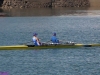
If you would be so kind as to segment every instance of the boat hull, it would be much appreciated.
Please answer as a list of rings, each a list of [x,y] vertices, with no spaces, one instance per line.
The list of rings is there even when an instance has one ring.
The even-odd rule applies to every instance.
[[[40,46],[28,45],[20,45],[6,46],[0,46],[0,50],[22,50],[35,49],[53,49],[66,48],[74,48],[87,47],[98,47],[99,46],[100,48],[100,44],[90,44],[86,45],[82,44],[68,44],[64,45],[58,44],[55,44],[51,45],[44,45]]]

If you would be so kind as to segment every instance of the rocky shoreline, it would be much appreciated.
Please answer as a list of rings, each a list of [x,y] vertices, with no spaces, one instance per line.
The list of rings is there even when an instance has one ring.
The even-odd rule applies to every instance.
[[[89,0],[4,0],[2,6],[2,8],[49,8],[47,7],[51,8],[64,7],[90,7],[90,3]]]

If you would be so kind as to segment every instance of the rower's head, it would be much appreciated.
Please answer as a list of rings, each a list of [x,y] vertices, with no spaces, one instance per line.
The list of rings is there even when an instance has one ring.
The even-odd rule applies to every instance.
[[[56,33],[54,33],[53,36],[56,36]]]
[[[33,36],[37,36],[39,34],[35,33],[34,32]]]

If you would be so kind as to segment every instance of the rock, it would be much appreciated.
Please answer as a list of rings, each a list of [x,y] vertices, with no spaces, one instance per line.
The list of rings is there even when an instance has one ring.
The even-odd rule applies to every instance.
[[[42,8],[55,7],[89,7],[90,5],[89,0],[4,0],[2,6],[4,8],[12,8],[10,7],[15,8]]]

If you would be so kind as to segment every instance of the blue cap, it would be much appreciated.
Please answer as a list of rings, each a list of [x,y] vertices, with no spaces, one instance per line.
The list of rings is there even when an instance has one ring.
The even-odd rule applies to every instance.
[[[55,36],[56,36],[56,33],[52,34]]]
[[[35,36],[39,34],[35,33],[32,35]]]

